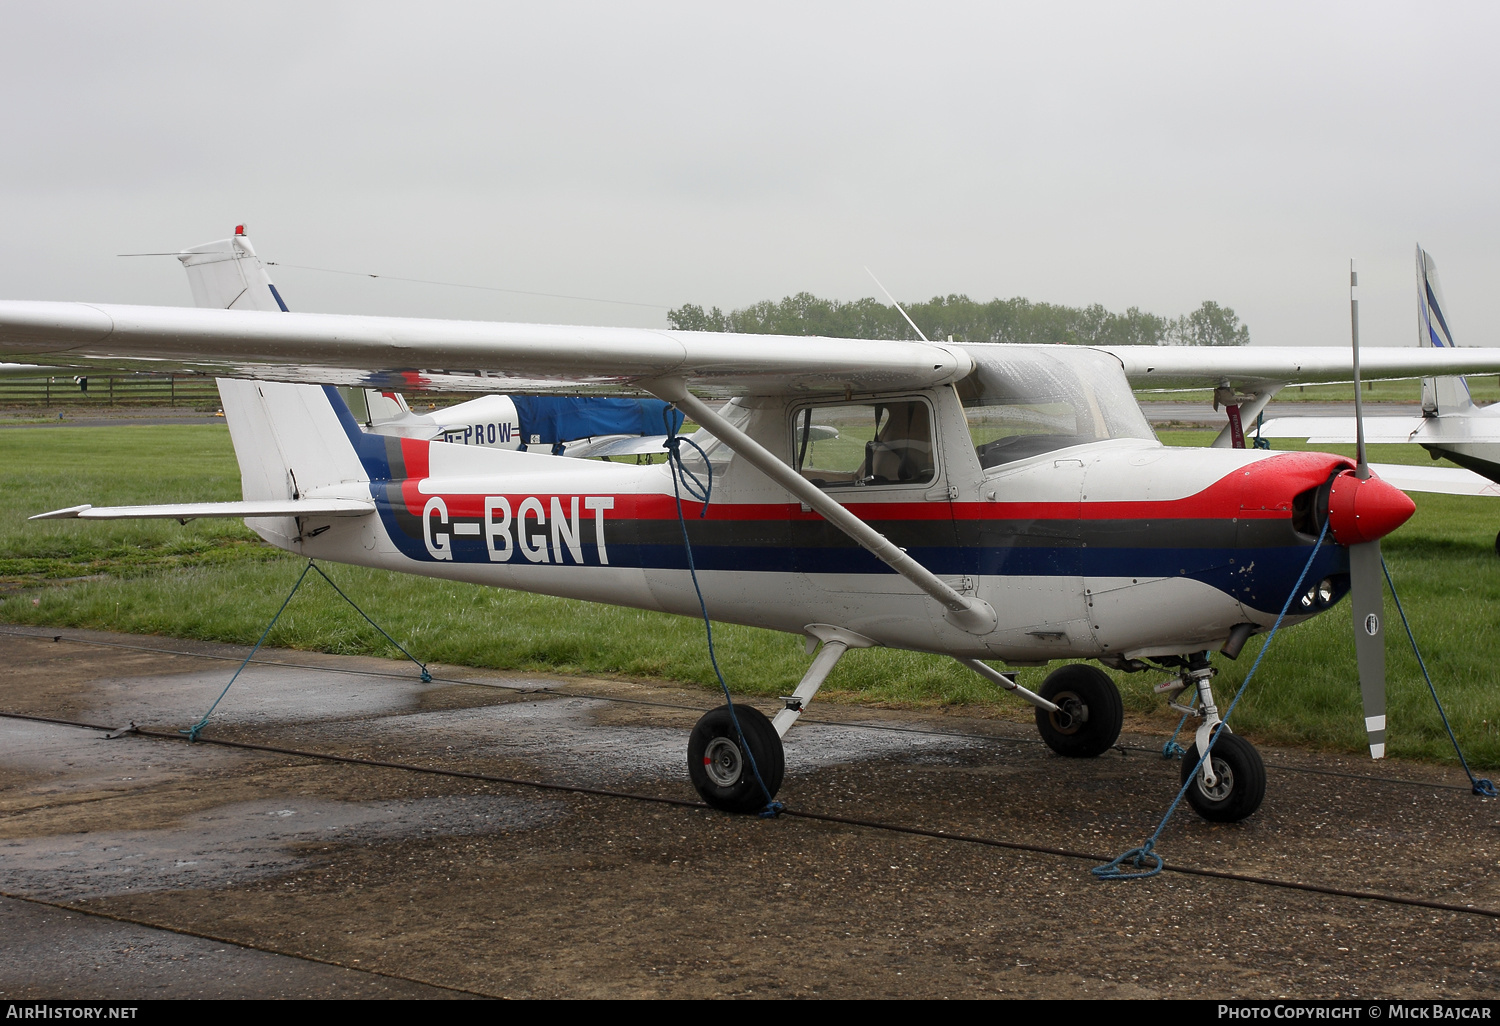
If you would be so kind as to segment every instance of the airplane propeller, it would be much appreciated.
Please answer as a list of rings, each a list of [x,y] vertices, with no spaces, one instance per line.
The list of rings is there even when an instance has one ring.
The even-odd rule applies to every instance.
[[[1351,325],[1356,411],[1356,470],[1342,472],[1332,480],[1328,500],[1328,526],[1336,541],[1349,549],[1351,600],[1357,664],[1365,722],[1372,759],[1384,758],[1386,739],[1386,687],[1384,633],[1383,570],[1379,539],[1403,524],[1415,511],[1415,505],[1405,493],[1371,474],[1366,455],[1360,389],[1358,301],[1354,296],[1358,276],[1350,263]]]

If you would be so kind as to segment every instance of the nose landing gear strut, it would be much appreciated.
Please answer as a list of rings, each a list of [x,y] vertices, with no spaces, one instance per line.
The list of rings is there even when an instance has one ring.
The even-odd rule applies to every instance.
[[[1222,721],[1212,695],[1211,680],[1217,671],[1209,664],[1207,652],[1192,655],[1180,679],[1161,689],[1174,691],[1173,699],[1192,688],[1196,705],[1170,701],[1171,707],[1201,717],[1195,733],[1195,740],[1183,757],[1181,780],[1186,783],[1193,778],[1186,791],[1187,800],[1203,819],[1218,822],[1235,822],[1254,814],[1264,799],[1266,780],[1264,763],[1253,745],[1233,734]],[[1200,758],[1206,750],[1210,758]]]

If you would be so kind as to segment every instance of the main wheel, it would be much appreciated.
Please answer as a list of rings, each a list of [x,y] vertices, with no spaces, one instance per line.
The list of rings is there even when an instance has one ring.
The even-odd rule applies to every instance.
[[[1097,756],[1112,747],[1118,739],[1123,723],[1123,705],[1117,686],[1103,671],[1086,664],[1070,664],[1050,673],[1038,694],[1060,707],[1056,713],[1037,708],[1036,721],[1043,740],[1055,752],[1063,756],[1085,758]]]
[[[782,742],[770,720],[752,706],[734,705],[733,709],[759,774],[759,782],[743,748],[728,707],[718,707],[705,714],[694,727],[688,744],[688,769],[693,786],[710,806],[727,812],[755,812],[767,805],[767,791],[773,799],[784,779],[785,765]]]
[[[1188,785],[1186,797],[1195,810],[1205,819],[1215,822],[1237,822],[1253,814],[1263,802],[1266,785],[1266,771],[1258,751],[1248,742],[1222,729],[1209,750],[1216,782],[1212,788],[1205,785],[1201,773]],[[1186,782],[1197,766],[1200,755],[1196,742],[1186,752],[1182,761],[1181,780]]]

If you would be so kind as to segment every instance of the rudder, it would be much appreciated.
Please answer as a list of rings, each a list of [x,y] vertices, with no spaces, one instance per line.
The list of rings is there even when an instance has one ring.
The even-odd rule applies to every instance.
[[[1416,252],[1419,346],[1434,348],[1453,348],[1455,344],[1448,323],[1435,263],[1418,244]],[[1422,378],[1422,404],[1424,415],[1429,416],[1459,412],[1475,407],[1464,376],[1450,375]]]

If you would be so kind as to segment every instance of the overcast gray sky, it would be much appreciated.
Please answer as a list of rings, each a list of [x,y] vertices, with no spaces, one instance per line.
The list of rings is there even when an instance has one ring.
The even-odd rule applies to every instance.
[[[0,3],[0,297],[189,304],[186,280],[171,258],[117,259],[116,253],[177,248],[223,237],[244,221],[263,258],[296,264],[659,304],[659,308],[544,299],[350,278],[282,266],[273,273],[294,309],[606,324],[665,325],[665,307],[691,302],[728,308],[801,290],[847,299],[874,294],[866,264],[902,299],[950,292],[1182,313],[1211,298],[1236,308],[1260,345],[1347,344],[1346,261],[1359,262],[1364,340],[1406,346],[1415,340],[1414,243],[1436,257],[1459,342],[1500,346],[1487,312],[1496,275],[1500,5],[1415,3],[799,4],[73,3]]]

